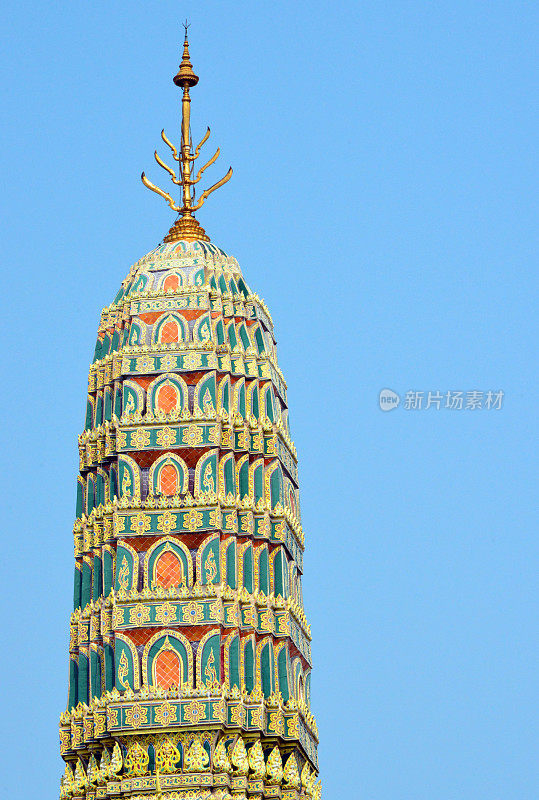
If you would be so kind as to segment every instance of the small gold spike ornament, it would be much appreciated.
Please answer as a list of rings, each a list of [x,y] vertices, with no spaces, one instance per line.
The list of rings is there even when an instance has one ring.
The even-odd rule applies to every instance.
[[[146,774],[149,762],[149,757],[147,751],[136,739],[132,744],[129,745],[124,762],[127,772],[130,777],[140,777]]]
[[[300,776],[297,761],[293,752],[287,760],[283,772],[283,776],[286,786],[298,789],[300,788]]]
[[[255,778],[260,779],[264,779],[266,772],[266,765],[264,760],[264,756],[260,740],[257,740],[254,745],[250,748],[248,756],[249,766]]]
[[[165,199],[171,208],[179,213],[180,217],[174,224],[165,238],[165,243],[181,240],[191,241],[198,240],[209,241],[209,238],[194,216],[194,212],[200,209],[209,195],[229,181],[232,175],[231,167],[224,177],[202,192],[199,198],[196,202],[194,186],[200,181],[205,170],[216,161],[220,153],[219,147],[214,154],[198,171],[193,178],[194,163],[200,154],[200,150],[210,136],[209,127],[193,154],[190,130],[190,98],[189,89],[197,84],[199,79],[195,74],[190,60],[189,47],[186,25],[182,60],[178,72],[172,80],[178,87],[183,89],[182,104],[181,139],[179,151],[162,130],[161,137],[170,149],[174,160],[179,163],[179,175],[154,152],[155,160],[168,174],[174,184],[182,187],[182,206],[178,205],[172,196],[149,180],[143,171],[141,179],[145,186]]]
[[[202,772],[207,770],[209,766],[209,758],[207,753],[199,738],[197,736],[192,742],[185,755],[183,770],[187,773],[192,772]]]
[[[216,772],[228,774],[233,770],[229,760],[226,748],[225,738],[223,736],[216,745],[213,757],[213,767]]]
[[[246,776],[249,770],[249,763],[246,750],[245,745],[241,736],[238,737],[232,751],[231,758],[231,763],[236,769],[236,774]]]
[[[69,797],[73,790],[74,786],[74,777],[73,772],[70,765],[66,763],[64,772],[61,779],[60,784],[61,788],[60,791],[60,795],[61,799]]]
[[[122,752],[118,742],[116,742],[113,749],[112,758],[110,764],[110,768],[109,773],[110,777],[119,774],[122,768],[123,764]]]
[[[110,763],[110,755],[107,749],[104,748],[100,759],[99,768],[98,785],[102,786],[106,784],[106,780],[109,775]]]
[[[176,765],[180,759],[180,752],[176,747],[171,737],[166,736],[162,739],[156,749],[156,768],[160,774],[172,774],[176,772]]]
[[[279,748],[276,745],[269,754],[266,767],[267,776],[270,783],[275,784],[281,783],[283,776],[283,769],[282,760]]]
[[[78,760],[76,766],[74,774],[74,782],[73,787],[75,791],[80,791],[86,788],[88,784],[86,773],[81,760]]]
[[[307,795],[312,795],[312,789],[314,782],[315,777],[315,773],[311,771],[308,761],[306,761],[301,771],[301,777],[300,775],[301,785],[305,791]]]
[[[87,772],[88,782],[91,785],[96,785],[99,775],[99,769],[94,755],[92,754],[89,760]]]
[[[306,788],[307,794],[313,795],[315,789],[316,779],[316,772],[312,771],[310,775],[309,780],[309,782]]]

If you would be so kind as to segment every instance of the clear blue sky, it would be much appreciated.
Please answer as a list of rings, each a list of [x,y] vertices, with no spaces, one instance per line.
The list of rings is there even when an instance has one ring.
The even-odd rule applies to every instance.
[[[162,128],[177,136],[179,93],[170,80],[179,62],[180,20],[191,17],[191,55],[201,83],[192,93],[194,137],[209,123],[222,155],[215,179],[232,163],[234,179],[208,201],[199,218],[214,242],[239,259],[248,282],[268,303],[276,325],[280,363],[288,380],[293,434],[300,456],[303,519],[308,545],[303,595],[314,635],[314,708],[321,736],[320,761],[326,799],[413,800],[536,800],[539,795],[537,768],[537,518],[535,513],[537,385],[536,379],[537,47],[538,3],[528,2],[198,2],[19,2],[5,9],[2,30],[1,220],[3,229],[3,423],[2,660],[3,790],[7,798],[57,797],[60,768],[56,722],[66,700],[68,619],[72,594],[72,529],[78,436],[82,428],[86,380],[101,308],[110,303],[130,265],[157,244],[172,222],[167,205],[140,185],[140,171],[161,178],[152,157]],[[502,410],[378,410],[381,389],[434,391],[503,389]]]

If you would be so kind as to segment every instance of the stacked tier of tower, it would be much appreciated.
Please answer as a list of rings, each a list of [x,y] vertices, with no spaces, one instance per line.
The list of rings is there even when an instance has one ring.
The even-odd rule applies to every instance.
[[[191,785],[186,776],[213,775],[211,785],[256,793],[315,794],[317,730],[310,709],[310,631],[302,608],[301,581],[304,538],[300,522],[296,452],[289,431],[285,382],[277,364],[272,322],[264,303],[246,286],[236,261],[208,242],[177,242],[161,246],[133,266],[112,306],[103,311],[94,361],[90,369],[85,431],[79,438],[80,466],[74,534],[76,566],[73,615],[71,620],[69,704],[61,720],[62,753],[68,765],[64,796],[78,797],[76,788],[105,797],[123,769],[120,795],[155,787],[155,770],[171,788]]]

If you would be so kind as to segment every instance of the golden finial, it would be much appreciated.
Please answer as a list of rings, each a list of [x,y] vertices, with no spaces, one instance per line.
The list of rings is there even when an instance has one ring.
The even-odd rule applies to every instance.
[[[160,136],[171,150],[173,159],[179,164],[179,175],[160,158],[156,150],[154,154],[155,160],[169,175],[174,184],[182,187],[182,207],[176,204],[172,196],[148,180],[143,171],[141,178],[145,186],[164,198],[172,209],[179,212],[180,216],[163,241],[168,242],[180,240],[210,240],[194,216],[194,212],[200,208],[211,193],[229,181],[232,175],[232,167],[221,180],[202,192],[200,199],[196,203],[194,187],[200,180],[205,170],[215,162],[220,153],[219,147],[206,164],[200,168],[193,179],[194,162],[199,157],[201,148],[210,136],[210,127],[193,152],[190,131],[190,101],[189,89],[197,84],[199,79],[194,73],[190,58],[187,31],[189,26],[186,21],[183,53],[179,69],[173,80],[178,87],[183,89],[182,104],[181,143],[178,151],[172,142],[168,139],[163,129]]]
[[[189,26],[187,20],[184,24],[185,33],[184,40],[184,46],[181,64],[178,72],[173,79],[174,83],[179,87],[188,86],[186,87],[195,86],[198,82],[199,78],[194,73],[190,59],[188,37],[187,31]]]

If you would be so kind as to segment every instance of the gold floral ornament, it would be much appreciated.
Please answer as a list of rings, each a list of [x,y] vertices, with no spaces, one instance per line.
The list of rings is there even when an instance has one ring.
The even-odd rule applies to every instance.
[[[160,369],[168,371],[176,368],[177,360],[175,355],[168,354],[161,357]]]
[[[291,717],[289,718],[287,723],[288,731],[288,736],[299,740],[299,716],[297,712]]]
[[[132,516],[130,522],[130,528],[132,532],[139,534],[145,533],[149,531],[151,527],[151,517],[143,512],[139,512]]]
[[[142,625],[150,621],[150,607],[139,603],[129,609],[129,623],[132,625]]]
[[[245,718],[245,710],[241,704],[239,704],[234,707],[232,707],[231,712],[231,721],[236,725],[241,727],[243,725]]]
[[[125,715],[125,724],[133,728],[137,728],[148,723],[147,714],[148,709],[146,707],[136,704],[126,710]]]
[[[184,717],[187,722],[195,724],[205,719],[206,719],[206,711],[205,707],[202,703],[195,700],[193,700],[187,704],[184,709]]]
[[[150,430],[139,428],[134,431],[132,431],[130,436],[131,442],[131,446],[137,449],[141,449],[150,445]]]
[[[82,725],[73,725],[71,729],[71,740],[72,748],[76,748],[81,744],[83,740],[83,736]]]
[[[117,450],[122,450],[126,448],[127,444],[127,434],[122,431],[118,431],[116,435],[116,446]]]
[[[231,512],[223,516],[225,524],[225,530],[230,531],[237,532],[237,517],[235,512]]]
[[[215,444],[219,443],[220,434],[220,430],[218,425],[212,425],[209,429],[208,438],[210,443]]]
[[[136,371],[141,372],[151,372],[155,370],[155,359],[151,357],[143,356],[136,359]]]
[[[284,725],[282,716],[279,711],[274,712],[270,712],[269,715],[268,729],[282,736]]]
[[[221,697],[219,700],[213,703],[213,714],[214,718],[219,720],[224,723],[226,722],[226,708],[227,708],[225,700]]]
[[[196,624],[201,621],[202,621],[204,617],[204,613],[202,605],[193,600],[186,604],[184,606],[182,610],[183,620],[185,623]]]
[[[219,600],[215,600],[209,604],[209,620],[218,622],[223,619],[222,606],[222,602]]]
[[[94,712],[94,734],[95,738],[100,737],[106,733],[106,716],[104,708],[101,713]]]
[[[126,520],[124,516],[115,515],[114,520],[114,527],[115,535],[117,536],[121,533],[125,531],[125,524]]]
[[[158,431],[157,438],[157,444],[162,447],[169,448],[176,443],[177,437],[177,431],[169,426],[166,427]]]
[[[60,737],[61,749],[60,748],[61,755],[71,748],[71,735],[69,727],[66,731],[61,729],[59,733]]]
[[[169,601],[166,602],[156,607],[155,614],[156,621],[161,623],[162,625],[167,626],[175,622],[177,618],[176,611],[177,611],[176,606]]]
[[[254,523],[253,519],[251,515],[246,514],[241,517],[241,531],[249,535],[253,534],[254,527]]]
[[[251,710],[251,715],[252,725],[262,729],[262,708],[255,708]]]
[[[166,774],[174,774],[176,771],[176,766],[180,760],[180,753],[176,747],[171,737],[166,736],[162,739],[156,749],[156,766],[159,773]],[[175,716],[171,721],[176,721]],[[160,724],[168,724],[166,721]]]
[[[167,534],[176,528],[177,522],[177,515],[172,513],[168,510],[159,515],[157,519],[157,529]]]
[[[107,707],[107,727],[110,731],[110,729],[118,727],[119,723],[119,710],[116,708]]]
[[[192,509],[184,514],[183,521],[183,527],[192,532],[198,529],[202,525],[203,517],[202,513],[195,510],[196,509]]]
[[[104,517],[103,522],[103,538],[105,542],[111,538],[112,526],[112,518],[108,517]]]
[[[189,370],[190,369],[196,369],[202,366],[202,359],[200,354],[196,353],[188,353],[183,356],[183,369]]]
[[[167,701],[155,709],[155,721],[160,725],[166,726],[177,721],[177,707]],[[177,761],[178,757],[174,760]]]
[[[115,607],[113,611],[112,618],[112,627],[116,630],[124,624],[124,609],[119,607]]]
[[[201,443],[202,445],[204,428],[195,424],[190,424],[192,425],[187,426],[182,429],[182,436],[183,444],[194,447],[199,446]]]

